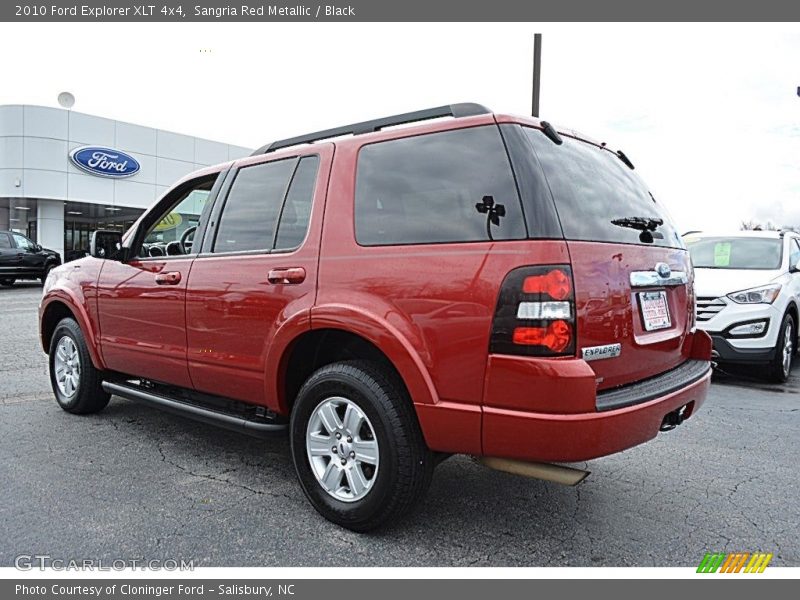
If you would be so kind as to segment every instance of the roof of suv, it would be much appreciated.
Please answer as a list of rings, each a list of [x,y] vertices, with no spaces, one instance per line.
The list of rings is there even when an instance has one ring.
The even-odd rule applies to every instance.
[[[499,122],[515,122],[522,121],[538,127],[548,127],[547,122],[531,117],[519,117],[494,113],[491,109],[477,103],[457,103],[379,118],[371,120],[305,134],[265,144],[252,153],[251,157],[259,156],[295,146],[323,141],[328,141],[346,136],[363,136],[376,137],[384,129],[410,126],[425,127],[429,121],[452,117],[456,120],[479,117],[490,118]],[[592,139],[572,129],[557,127],[553,131],[605,148],[605,144]]]
[[[534,117],[495,113],[490,109],[478,103],[458,103],[385,117],[305,134],[265,144],[248,156],[205,167],[186,175],[178,181],[176,185],[197,177],[216,173],[233,165],[244,166],[260,162],[259,157],[275,153],[277,158],[282,158],[282,154],[293,152],[296,146],[309,147],[326,143],[349,144],[353,143],[361,145],[366,141],[378,142],[401,136],[410,136],[456,128],[463,125],[476,126],[493,123],[520,123],[543,129],[550,138],[549,127],[556,138],[560,135],[571,137],[607,150],[618,157],[633,170],[633,166],[622,152],[615,152],[602,143],[573,129],[552,126],[545,121]]]
[[[798,235],[793,232],[786,232],[774,230],[738,230],[734,231],[704,231],[692,232],[683,236],[690,238],[699,238],[720,237],[724,238],[747,237],[776,238],[784,237],[786,235]]]

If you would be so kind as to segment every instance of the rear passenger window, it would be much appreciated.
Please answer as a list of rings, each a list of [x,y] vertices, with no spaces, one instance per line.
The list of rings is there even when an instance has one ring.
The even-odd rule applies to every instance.
[[[360,150],[358,161],[355,200],[355,221],[356,239],[360,245],[388,245],[520,239],[527,237],[519,199],[513,176],[499,131],[495,125],[423,135],[367,145]]]
[[[281,214],[274,248],[278,250],[290,250],[299,247],[305,238],[309,223],[316,180],[319,164],[319,156],[307,156],[300,160],[291,182]]]
[[[262,250],[269,251],[273,246],[277,220],[286,193],[290,178],[297,163],[293,158],[246,167],[239,170],[228,194],[219,224],[213,251],[217,253]]]

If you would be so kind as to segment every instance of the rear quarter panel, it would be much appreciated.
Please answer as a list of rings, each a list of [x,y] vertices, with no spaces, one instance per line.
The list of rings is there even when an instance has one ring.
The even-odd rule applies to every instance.
[[[491,327],[500,285],[508,272],[522,264],[562,264],[569,261],[566,243],[562,241],[519,241],[428,244],[397,246],[358,246],[354,230],[354,203],[356,158],[362,144],[357,138],[337,145],[326,208],[319,269],[317,305],[312,309],[312,328],[337,327],[358,333],[378,346],[393,362],[409,388],[428,444],[435,450],[480,453],[481,410]]]

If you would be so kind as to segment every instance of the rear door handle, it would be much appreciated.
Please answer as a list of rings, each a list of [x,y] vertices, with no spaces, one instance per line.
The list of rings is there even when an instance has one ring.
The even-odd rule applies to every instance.
[[[177,285],[181,280],[181,272],[163,272],[155,275],[155,282],[159,285]]]
[[[303,282],[306,277],[306,272],[304,268],[300,267],[294,267],[290,268],[279,268],[270,270],[268,274],[268,281],[272,284],[298,284]]]

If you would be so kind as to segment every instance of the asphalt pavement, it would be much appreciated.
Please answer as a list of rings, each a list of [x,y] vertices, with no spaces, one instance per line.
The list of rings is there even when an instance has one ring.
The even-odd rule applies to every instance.
[[[0,566],[12,566],[17,555],[39,553],[62,559],[181,559],[205,566],[696,566],[706,552],[760,551],[775,553],[771,565],[800,566],[800,507],[797,478],[800,461],[800,366],[786,386],[772,385],[759,380],[756,373],[717,374],[705,407],[685,424],[636,449],[580,465],[593,473],[575,488],[494,472],[460,455],[440,464],[426,499],[415,514],[388,529],[365,535],[345,531],[320,518],[306,501],[296,481],[285,435],[262,441],[200,424],[117,398],[98,416],[72,416],[59,409],[50,392],[46,359],[38,343],[36,310],[42,286],[22,283],[0,294]]]

